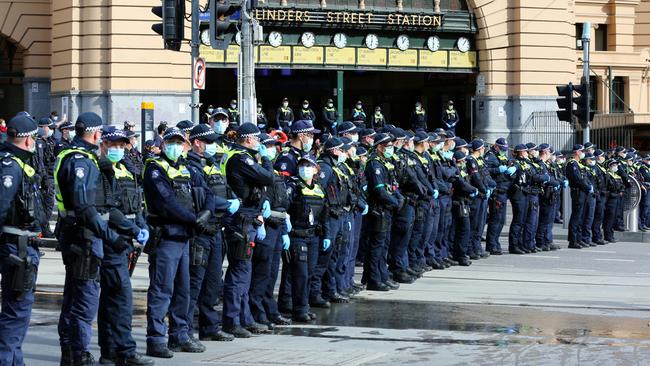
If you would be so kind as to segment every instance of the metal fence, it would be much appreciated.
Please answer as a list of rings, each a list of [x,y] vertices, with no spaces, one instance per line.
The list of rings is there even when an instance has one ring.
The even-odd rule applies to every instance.
[[[520,130],[511,132],[509,138],[512,143],[525,143],[529,142],[540,143],[547,143],[553,146],[557,150],[567,151],[571,149],[576,140],[576,133],[575,129],[571,124],[559,120],[555,111],[541,111],[539,112],[533,112],[526,121]]]
[[[647,119],[650,119],[650,114],[614,113],[610,114],[603,114],[595,115],[590,127],[590,141],[596,144],[599,148],[604,149],[612,148],[616,146],[630,146],[635,145],[634,139],[635,131],[634,125],[642,123]],[[577,125],[577,132],[581,142],[583,133],[581,127]]]

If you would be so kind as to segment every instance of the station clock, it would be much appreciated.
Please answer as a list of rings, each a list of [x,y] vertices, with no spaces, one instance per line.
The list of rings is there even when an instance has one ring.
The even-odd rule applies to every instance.
[[[314,33],[310,32],[304,32],[301,37],[301,43],[302,43],[304,47],[309,48],[315,45],[315,37]]]
[[[464,53],[469,51],[470,47],[470,40],[464,37],[459,37],[457,41],[457,46],[458,50]]]
[[[283,38],[281,33],[276,31],[273,31],[269,33],[269,38],[268,38],[270,45],[274,47],[278,47],[282,44]]]
[[[379,44],[379,42],[378,38],[376,34],[368,34],[365,38],[365,43],[368,49],[369,49],[373,50],[377,48]]]
[[[396,41],[396,44],[399,50],[404,51],[405,51],[409,48],[410,44],[410,41],[408,36],[403,34],[401,35],[399,35]]]
[[[338,33],[334,35],[333,40],[335,46],[340,49],[345,48],[347,45],[347,36],[343,33]]]
[[[440,46],[440,41],[439,37],[435,36],[429,36],[427,40],[427,47],[430,51],[435,52],[439,50]]]

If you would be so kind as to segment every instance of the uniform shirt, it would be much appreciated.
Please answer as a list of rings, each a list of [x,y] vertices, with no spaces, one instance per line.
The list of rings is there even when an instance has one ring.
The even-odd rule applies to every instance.
[[[367,117],[365,111],[362,109],[364,108],[358,109],[355,107],[354,106],[352,113],[352,118],[353,122],[358,121],[362,121],[364,124],[366,121]]]
[[[336,125],[336,123],[338,119],[338,113],[336,109],[337,108],[331,107],[331,108],[327,106],[323,108],[323,114],[322,112],[324,123],[323,121],[323,126],[326,126],[327,128],[331,128]]]
[[[282,124],[290,124],[292,123],[294,119],[294,115],[293,110],[289,107],[280,107],[277,109],[276,116],[276,126],[277,130],[282,128]]]
[[[13,212],[10,212],[16,198],[17,197],[24,197],[30,193],[23,191],[23,183],[24,175],[23,170],[18,163],[14,160],[14,156],[28,166],[33,154],[23,150],[5,141],[0,147],[0,176],[2,180],[0,187],[0,229],[10,221],[22,221],[22,218],[12,217],[8,217]],[[45,220],[42,210],[35,210],[34,215],[35,222],[22,222],[27,226],[34,226],[34,230],[40,228]],[[41,203],[33,202],[34,207],[41,207]],[[39,195],[34,193],[34,199],[39,199]],[[37,191],[40,187],[33,187]],[[23,203],[28,201],[23,198]]]
[[[261,113],[257,113],[257,125],[259,129],[263,131],[267,129],[268,125],[268,120],[264,112],[259,112]]]
[[[397,208],[400,204],[395,189],[393,180],[391,178],[388,166],[392,164],[385,159],[375,155],[369,159],[366,166],[365,173],[368,183],[369,204],[373,207],[386,208],[391,210]]]
[[[285,177],[298,176],[298,161],[301,155],[302,155],[302,151],[295,147],[290,145],[289,145],[283,149],[283,150],[277,158],[273,166],[273,168]]]
[[[569,184],[572,189],[577,189],[581,190],[585,192],[589,192],[591,188],[591,185],[584,175],[583,170],[581,164],[577,161],[573,159],[568,161],[566,169],[566,176],[569,181]]]
[[[311,107],[306,108],[308,109],[302,108],[301,108],[298,114],[299,116],[298,120],[308,120],[313,122],[311,123],[315,123],[316,118],[315,114]]]
[[[237,197],[243,200],[242,206],[239,213],[255,216],[259,215],[262,204],[265,198],[261,197],[260,201],[254,203],[250,201],[251,195],[254,190],[264,191],[264,187],[272,185],[274,177],[273,169],[271,161],[266,158],[262,158],[261,166],[257,161],[255,157],[257,152],[237,144],[234,144],[231,150],[240,152],[233,155],[226,161],[225,168],[227,183]]]
[[[376,129],[380,128],[384,126],[386,121],[384,115],[380,112],[375,112],[371,117],[371,128]]]
[[[427,116],[426,112],[423,108],[419,110],[421,111],[414,110],[411,115],[411,121],[410,119],[412,129],[415,131],[419,129],[423,129],[426,130],[427,128]]]
[[[449,129],[454,128],[457,124],[459,122],[459,118],[458,114],[456,110],[452,108],[451,110],[449,109],[445,109],[442,114],[442,121],[444,128]]]
[[[193,151],[189,151],[186,161],[188,167],[193,175],[199,176],[203,186],[210,188],[207,185],[207,180],[204,171],[204,167],[214,165],[214,160],[200,156]],[[230,202],[224,197],[215,196],[209,188],[207,195],[211,196],[212,203],[215,213],[225,213],[230,206]]]

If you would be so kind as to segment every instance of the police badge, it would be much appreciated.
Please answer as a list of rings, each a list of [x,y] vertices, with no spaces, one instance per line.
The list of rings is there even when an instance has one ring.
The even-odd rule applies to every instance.
[[[3,176],[3,183],[4,187],[8,189],[12,187],[13,185],[13,176]]]
[[[75,169],[75,175],[80,179],[84,177],[85,175],[84,168],[80,167],[79,167]]]

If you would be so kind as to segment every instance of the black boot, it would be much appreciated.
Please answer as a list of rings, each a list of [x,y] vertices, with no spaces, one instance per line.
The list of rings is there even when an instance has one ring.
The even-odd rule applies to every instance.
[[[73,366],[73,353],[71,348],[67,347],[61,349],[61,353],[60,366]]]
[[[91,353],[87,352],[83,352],[82,354],[74,356],[73,365],[76,366],[94,366],[94,358]]]
[[[117,356],[115,364],[117,366],[151,366],[156,363],[151,359],[146,357],[139,353],[135,353],[134,355],[126,357],[122,356]]]

